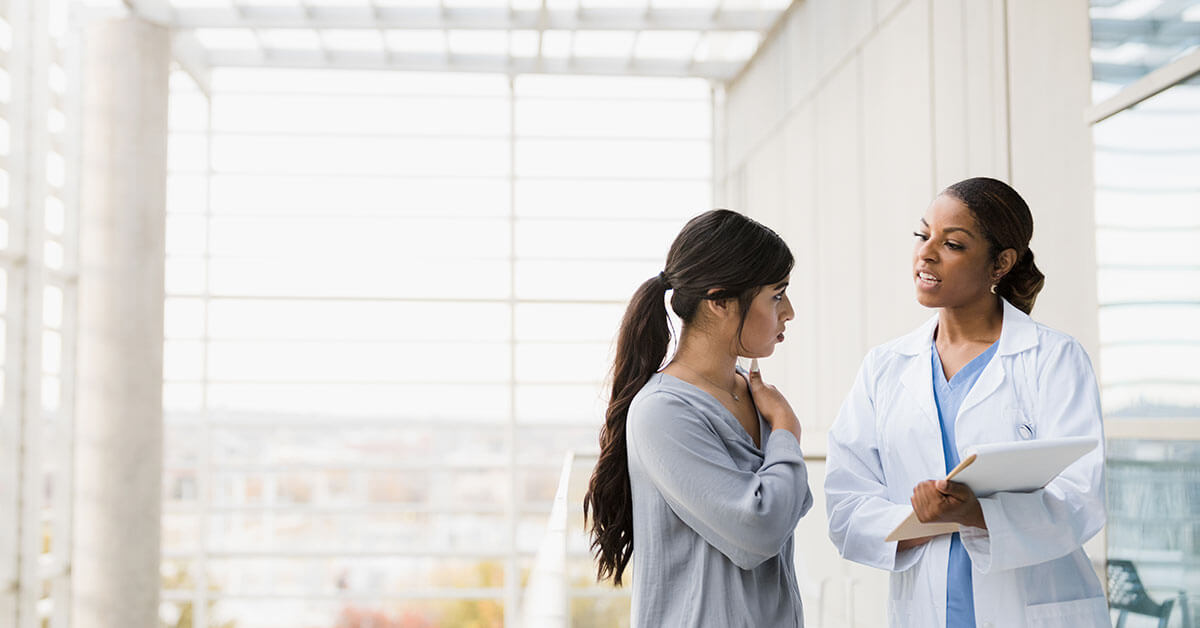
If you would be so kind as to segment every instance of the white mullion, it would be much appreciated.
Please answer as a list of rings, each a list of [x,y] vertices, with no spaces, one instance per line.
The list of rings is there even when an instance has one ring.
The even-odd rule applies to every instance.
[[[445,4],[445,0],[438,0],[438,12],[442,25],[441,29],[443,41],[445,48],[445,53],[444,57],[448,65],[454,56],[450,43],[450,25],[447,16],[447,8]]]
[[[507,40],[507,44],[505,52],[505,66],[511,79],[513,78],[512,69],[515,65],[512,53],[514,34],[514,28],[516,25],[514,18],[515,14],[515,10],[513,6],[513,0],[508,0],[507,7],[508,11],[507,16],[509,20],[509,26],[506,30]]]
[[[517,505],[519,486],[516,455],[518,427],[517,418],[517,311],[518,297],[516,293],[517,277],[516,224],[517,218],[516,171],[516,105],[515,78],[510,76],[508,81],[509,109],[509,204],[509,258],[508,262],[510,279],[509,302],[510,321],[509,338],[510,344],[509,383],[509,413],[506,432],[509,493],[507,503],[509,554],[506,561],[504,618],[506,626],[517,626],[521,615],[518,608],[520,601],[518,541],[519,515]]]
[[[27,40],[29,0],[15,0],[15,5],[6,5],[5,19],[13,33],[13,46],[3,60],[12,85],[11,93],[15,96],[2,112],[10,130],[10,156],[0,162],[9,177],[10,207],[4,214],[11,239],[0,260],[6,278],[5,315],[4,403],[0,408],[0,488],[0,536],[0,625],[15,626],[26,589],[19,570],[22,511],[21,493],[22,479],[22,413],[17,405],[23,379],[21,346],[23,301],[21,287],[25,272],[21,238],[11,236],[21,232],[23,208],[27,206],[26,169],[29,161],[26,155],[28,103],[28,55],[30,46]]]
[[[548,19],[548,13],[547,0],[541,0],[541,3],[538,15],[537,28],[537,47],[536,54],[534,58],[535,64],[540,65],[543,59],[543,44],[544,34],[547,27]]]
[[[45,167],[47,136],[45,124],[48,87],[46,80],[48,37],[46,26],[46,6],[44,2],[25,0],[17,4],[25,9],[17,12],[23,19],[14,21],[14,48],[27,55],[20,69],[24,89],[13,89],[14,93],[24,93],[21,103],[24,113],[13,127],[14,134],[22,135],[19,145],[24,163],[20,179],[13,183],[22,188],[21,198],[14,206],[11,233],[24,258],[15,282],[10,281],[9,289],[21,295],[21,307],[13,309],[15,327],[19,329],[17,360],[9,364],[9,369],[19,373],[19,387],[11,391],[17,402],[18,439],[21,444],[19,459],[18,546],[17,550],[18,582],[17,628],[35,628],[41,624],[37,609],[41,590],[39,564],[41,556],[42,443],[41,360],[43,275],[44,205],[46,192]]]
[[[642,34],[641,30],[634,31],[634,36],[631,43],[626,65],[627,68],[631,68],[635,65],[636,59],[636,53],[638,41]]]
[[[63,277],[61,284],[62,297],[61,337],[59,426],[60,460],[60,476],[55,489],[55,508],[58,518],[54,530],[56,552],[63,569],[52,584],[54,608],[50,623],[51,628],[68,628],[70,624],[71,594],[71,568],[73,564],[73,534],[74,458],[73,454],[75,411],[78,281],[78,218],[81,168],[80,155],[82,108],[81,46],[82,27],[72,6],[68,18],[66,39],[62,66],[68,81],[62,100],[62,112],[66,119],[63,156],[66,167],[63,195],[64,219],[62,241],[64,250]]]
[[[631,48],[627,67],[631,69],[637,65],[637,41],[642,35],[643,29],[639,28],[635,33],[633,45]],[[651,25],[651,1],[647,0],[647,4],[642,16],[642,22],[647,27]]]
[[[376,0],[368,0],[368,4],[374,21],[380,26],[376,29],[380,38],[380,44],[385,62],[390,63],[393,59],[393,52],[388,45],[387,40],[387,34],[386,29],[382,27],[383,22],[381,18],[380,8]]]
[[[1200,422],[1193,418],[1149,419],[1106,418],[1104,422],[1105,440],[1162,440],[1166,434],[1170,440],[1181,441],[1200,441]]]
[[[213,136],[212,131],[212,92],[205,92],[205,174],[204,225],[205,232],[203,258],[202,326],[201,381],[201,425],[200,468],[197,474],[197,486],[200,510],[197,523],[198,553],[195,563],[189,566],[196,568],[193,577],[196,584],[193,593],[193,625],[197,628],[208,628],[208,598],[209,594],[208,569],[209,550],[208,543],[208,524],[211,506],[211,471],[213,442],[211,421],[209,415],[209,371],[211,289],[210,276],[212,221],[212,180],[214,171],[212,155]]]
[[[580,24],[583,22],[583,15],[584,13],[583,0],[576,0],[575,15],[575,20],[568,32],[566,66],[568,73],[575,65],[576,56],[575,53],[575,45]]]

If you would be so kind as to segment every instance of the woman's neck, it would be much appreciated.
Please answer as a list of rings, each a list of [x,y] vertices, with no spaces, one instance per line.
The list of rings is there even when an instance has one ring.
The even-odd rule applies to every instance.
[[[1000,335],[1003,323],[1003,305],[1000,297],[990,296],[963,306],[940,308],[936,337],[940,344],[953,345],[976,343],[985,343],[990,344],[996,341]]]
[[[735,368],[737,356],[730,351],[730,341],[712,338],[711,335],[690,330],[685,326],[681,333],[677,350],[671,361],[672,364],[680,364],[707,379],[712,383],[729,390],[735,386]]]

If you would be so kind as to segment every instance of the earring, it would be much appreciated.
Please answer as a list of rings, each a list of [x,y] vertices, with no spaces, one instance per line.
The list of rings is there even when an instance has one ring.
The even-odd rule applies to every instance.
[[[992,295],[996,294],[996,284],[992,284],[990,288],[990,291]]]

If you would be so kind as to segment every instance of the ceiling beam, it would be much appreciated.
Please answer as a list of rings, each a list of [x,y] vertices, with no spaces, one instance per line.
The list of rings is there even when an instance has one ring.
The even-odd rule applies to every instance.
[[[167,0],[123,0],[124,5],[130,13],[146,21],[162,26],[170,25],[174,18],[172,7]]]
[[[172,55],[183,71],[189,75],[205,95],[211,97],[211,69],[206,60],[206,52],[200,44],[191,33],[175,33],[172,38]]]
[[[507,55],[452,55],[408,53],[393,53],[386,56],[382,52],[333,52],[326,54],[316,50],[273,50],[264,54],[257,51],[227,50],[209,50],[206,60],[211,67],[252,67],[321,69],[380,70],[523,74],[556,74],[673,77],[687,76],[717,81],[727,80],[741,70],[742,64],[735,62],[694,62],[689,59],[676,60],[580,58],[565,59],[541,58],[514,58]]]
[[[763,31],[771,27],[780,11],[720,11],[685,9],[621,10],[600,9],[564,10],[453,9],[375,6],[373,10],[350,7],[324,6],[308,3],[305,10],[284,6],[258,6],[249,2],[240,4],[239,12],[218,8],[176,7],[171,25],[181,29],[216,28],[263,28],[278,29],[301,28],[344,29],[476,30],[658,30]]]
[[[172,37],[172,57],[183,71],[191,77],[206,96],[211,96],[211,72],[206,62],[204,49],[190,32],[173,32]],[[167,0],[123,0],[124,5],[131,15],[143,20],[166,27],[170,26],[175,18],[174,9]]]

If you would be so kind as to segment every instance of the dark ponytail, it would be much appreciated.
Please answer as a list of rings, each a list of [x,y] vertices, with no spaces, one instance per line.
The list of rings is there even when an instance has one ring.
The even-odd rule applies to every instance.
[[[995,292],[1025,313],[1031,313],[1037,296],[1044,285],[1045,277],[1034,262],[1034,254],[1029,247],[1033,232],[1033,218],[1027,203],[1011,186],[999,180],[985,177],[978,177],[958,182],[948,187],[943,193],[958,199],[970,210],[988,242],[993,260],[1005,249],[1013,249],[1018,257],[1014,267],[996,283]]]
[[[665,291],[672,290],[671,308],[686,325],[692,321],[703,300],[737,299],[743,322],[753,299],[763,286],[779,283],[791,272],[794,258],[777,233],[745,216],[729,210],[711,210],[689,221],[671,245],[664,272],[640,284],[628,306],[618,333],[612,376],[611,394],[599,440],[601,452],[584,498],[585,525],[590,520],[591,547],[598,564],[598,580],[610,578],[619,586],[633,551],[632,497],[626,452],[626,423],[632,399],[663,365],[672,335],[665,300]]]
[[[618,336],[613,373],[612,392],[599,438],[601,453],[590,480],[584,503],[585,520],[590,516],[592,523],[592,550],[598,555],[598,579],[613,578],[615,584],[620,585],[623,572],[632,554],[632,496],[627,464],[626,441],[626,421],[629,407],[634,397],[663,363],[671,338],[664,297],[665,285],[656,277],[644,282],[637,290],[624,315]]]
[[[1032,311],[1037,296],[1043,287],[1045,278],[1034,262],[1034,255],[1031,249],[1026,249],[1025,253],[1018,260],[1012,269],[997,284],[996,292],[1018,308],[1028,314]]]

